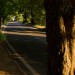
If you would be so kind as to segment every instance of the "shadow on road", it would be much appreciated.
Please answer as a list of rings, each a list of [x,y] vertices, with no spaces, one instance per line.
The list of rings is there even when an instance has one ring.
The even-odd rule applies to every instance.
[[[7,25],[9,26],[5,29],[6,33],[5,32],[8,42],[9,40],[9,42],[15,49],[28,63],[32,65],[33,68],[34,66],[35,70],[37,70],[40,74],[41,75],[46,75],[47,71],[47,64],[48,60],[47,45],[45,31],[44,33],[41,31],[35,28],[29,26],[25,26],[17,25],[18,26],[14,25]]]

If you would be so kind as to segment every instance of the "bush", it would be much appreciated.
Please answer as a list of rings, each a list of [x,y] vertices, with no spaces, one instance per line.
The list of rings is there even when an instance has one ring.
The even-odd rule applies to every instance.
[[[2,41],[6,40],[6,38],[4,34],[0,31],[0,41]]]

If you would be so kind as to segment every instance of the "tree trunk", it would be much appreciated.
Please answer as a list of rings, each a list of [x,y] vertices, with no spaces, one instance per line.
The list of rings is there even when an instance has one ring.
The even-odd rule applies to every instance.
[[[31,11],[31,25],[34,25],[35,23],[34,18],[34,14],[32,10]]]
[[[27,15],[28,14],[24,13],[23,18],[23,23],[27,23]]]
[[[3,16],[2,19],[2,24],[4,24],[5,20],[5,16]]]
[[[0,17],[0,30],[1,28],[1,15]]]
[[[75,59],[74,61],[75,53],[75,49],[74,51],[75,47],[75,43],[74,34],[75,33],[74,29],[75,27],[73,23],[74,15],[72,11],[69,11],[70,13],[67,12],[63,17],[65,29],[66,38],[67,48],[65,49],[64,58],[63,63],[64,61],[63,67],[63,71],[64,75],[75,75],[75,71],[74,73],[75,67]],[[65,58],[66,58],[66,59],[65,60]],[[66,61],[66,62],[65,63],[65,61]]]
[[[60,16],[59,5],[57,1],[58,0],[51,1],[53,0],[45,0],[46,17],[46,18],[46,31],[48,46],[49,59],[48,64],[49,65],[48,68],[49,72],[48,70],[48,75],[75,75],[75,70],[74,72],[75,64],[74,66],[75,62],[75,58],[74,60],[75,53],[74,48],[75,50],[75,46],[73,45],[75,45],[74,32],[75,32],[74,29],[75,28],[73,22],[73,16],[74,16],[72,11],[70,10],[65,14],[64,12],[63,15],[61,15]],[[63,22],[61,24],[60,18],[61,20],[61,16],[63,17],[62,18]]]

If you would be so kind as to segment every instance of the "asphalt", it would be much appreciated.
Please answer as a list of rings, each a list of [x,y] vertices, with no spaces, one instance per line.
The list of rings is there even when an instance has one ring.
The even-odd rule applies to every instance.
[[[26,26],[21,24],[22,23],[16,22],[18,23],[14,22],[9,22],[5,30],[6,37],[8,41],[12,46],[19,54],[20,55],[26,60],[24,61],[28,61],[26,62],[31,65],[40,75],[47,75],[47,66],[48,58],[47,47],[46,36],[45,32],[38,30],[37,29],[30,26]]]
[[[0,75],[24,75],[20,69],[17,63],[15,63],[15,62],[11,57],[8,52],[9,48],[7,48],[6,44],[5,46],[5,41],[3,42],[0,41]]]

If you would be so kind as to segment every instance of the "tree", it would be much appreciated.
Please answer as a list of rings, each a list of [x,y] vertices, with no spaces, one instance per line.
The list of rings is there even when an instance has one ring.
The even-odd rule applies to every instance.
[[[39,23],[41,20],[43,14],[45,16],[42,12],[42,9],[44,12],[43,1],[44,0],[31,0],[33,1],[30,0],[29,4],[30,2],[29,10],[30,8],[31,21],[32,26],[33,25],[37,23],[37,20]],[[36,17],[39,16],[41,17]],[[39,21],[39,20],[40,20],[40,21]]]
[[[13,14],[15,13],[14,0],[4,0],[0,1],[0,28],[1,26],[1,22],[4,22],[8,15]]]
[[[23,19],[24,17],[23,21],[24,19],[23,23],[26,23],[27,21],[28,18],[31,22],[31,24],[37,23],[44,19],[43,17],[46,15],[42,12],[46,12],[44,11],[43,0],[18,0],[18,6],[17,4],[18,8],[18,12],[23,14]],[[39,16],[41,17],[38,17]]]
[[[2,1],[0,1],[0,30],[1,28],[1,23],[2,15],[4,14],[2,14],[4,10],[3,4],[4,6],[4,0]]]
[[[75,46],[74,31],[75,33],[73,21],[74,13],[74,7],[75,3],[74,3],[75,1],[73,0],[60,0],[62,1],[58,0],[46,0],[44,1],[46,12],[46,29],[47,39],[48,45],[49,61],[48,63],[49,67],[49,75],[75,75],[75,58],[74,60],[75,52]],[[61,24],[61,18],[62,16],[62,21],[63,21]]]

